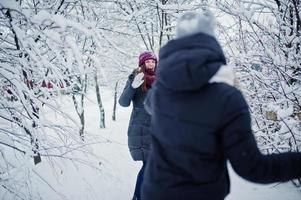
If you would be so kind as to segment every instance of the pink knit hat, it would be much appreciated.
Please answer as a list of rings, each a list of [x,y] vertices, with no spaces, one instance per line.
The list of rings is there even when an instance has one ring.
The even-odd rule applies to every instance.
[[[155,60],[156,62],[158,61],[156,56],[153,52],[147,51],[143,52],[139,55],[139,66],[143,65],[146,60],[151,59]]]

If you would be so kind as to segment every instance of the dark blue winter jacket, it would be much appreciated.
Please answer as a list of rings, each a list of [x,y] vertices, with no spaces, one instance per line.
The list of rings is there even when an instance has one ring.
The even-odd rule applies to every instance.
[[[242,95],[237,89],[224,83],[208,83],[221,66],[226,63],[222,49],[214,38],[200,33],[198,34],[170,41],[160,50],[157,74],[157,79],[146,100],[146,108],[152,115],[152,145],[145,173],[142,189],[142,200],[222,200],[229,192],[229,178],[225,161],[229,160],[235,171],[241,176],[251,181],[262,183],[269,183],[281,181],[287,181],[294,178],[301,177],[301,153],[288,153],[263,156],[258,149],[251,128],[250,115],[247,104]]]
[[[124,89],[119,99],[119,104],[124,107],[128,107],[132,101],[133,107],[128,128],[128,144],[131,155],[134,160],[146,161],[149,153],[150,145],[150,126],[151,124],[150,119],[150,115],[145,111],[143,103],[148,92],[148,90],[143,92],[141,88],[134,89],[131,85],[135,74],[131,74],[128,79]]]

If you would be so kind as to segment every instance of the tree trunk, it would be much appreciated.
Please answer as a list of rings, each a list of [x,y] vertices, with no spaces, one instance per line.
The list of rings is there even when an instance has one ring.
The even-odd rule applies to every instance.
[[[115,85],[114,92],[114,102],[113,109],[112,120],[115,121],[116,121],[116,112],[117,98],[117,90],[119,81],[117,81]]]
[[[79,115],[81,124],[81,128],[79,133],[82,140],[84,140],[84,131],[85,125],[84,110],[84,94],[81,94],[81,103],[80,101],[81,105],[81,109]]]
[[[99,127],[101,128],[105,128],[105,112],[103,107],[101,98],[100,93],[100,91],[98,83],[97,73],[95,73],[94,77],[95,81],[95,85],[97,100],[100,114],[100,118]]]
[[[75,96],[76,95],[72,95],[73,102],[77,113],[80,119],[81,126],[79,132],[80,137],[83,141],[84,139],[84,130],[85,126],[84,109],[84,94],[81,94],[81,96],[80,107],[79,105]]]
[[[84,139],[84,133],[85,125],[84,108],[84,96],[86,92],[87,88],[87,76],[86,74],[84,79],[81,79],[81,77],[78,77],[78,82],[80,83],[81,87],[80,91],[78,91],[78,93],[80,96],[80,102],[77,101],[76,96],[78,94],[73,94],[72,97],[75,108],[78,115],[80,119],[81,126],[79,132],[80,137],[83,141]]]

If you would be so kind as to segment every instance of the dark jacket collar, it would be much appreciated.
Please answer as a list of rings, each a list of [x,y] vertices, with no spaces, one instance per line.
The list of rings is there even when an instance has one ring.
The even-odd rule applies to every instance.
[[[195,90],[200,88],[207,84],[211,77],[217,72],[221,65],[226,64],[226,60],[220,45],[214,37],[200,33],[197,34],[169,41],[165,46],[161,48],[159,55],[159,62],[157,74],[158,84],[170,90],[176,91]]]

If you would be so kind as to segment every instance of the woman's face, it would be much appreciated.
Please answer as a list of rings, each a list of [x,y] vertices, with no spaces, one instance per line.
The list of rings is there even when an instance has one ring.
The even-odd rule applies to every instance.
[[[149,70],[154,70],[156,66],[156,61],[152,59],[147,59],[145,62],[145,68]]]

